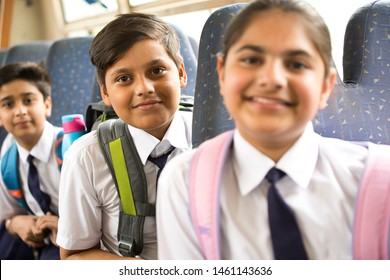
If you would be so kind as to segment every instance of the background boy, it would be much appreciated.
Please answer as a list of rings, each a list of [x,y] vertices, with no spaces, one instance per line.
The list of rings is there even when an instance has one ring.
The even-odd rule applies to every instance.
[[[9,64],[0,69],[0,124],[10,133],[2,147],[2,162],[7,168],[12,164],[4,162],[4,156],[9,151],[11,146],[16,144],[18,157],[12,160],[17,165],[21,192],[28,207],[22,207],[10,194],[6,187],[2,172],[0,178],[0,220],[1,224],[0,253],[2,259],[59,259],[59,250],[55,242],[57,230],[58,192],[60,173],[57,161],[55,143],[61,128],[55,127],[45,120],[51,115],[52,104],[51,99],[51,88],[49,76],[43,68],[33,63],[21,62],[22,63]],[[36,192],[29,182],[29,171],[34,165],[38,174],[39,183],[36,185],[46,198],[46,204],[39,203],[34,195]]]

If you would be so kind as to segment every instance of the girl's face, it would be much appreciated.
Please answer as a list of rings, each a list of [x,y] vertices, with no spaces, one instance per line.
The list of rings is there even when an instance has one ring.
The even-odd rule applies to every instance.
[[[127,51],[124,56],[120,59],[107,70],[105,77],[106,87],[101,85],[101,91],[105,104],[113,107],[118,116],[126,123],[138,128],[146,131],[157,138],[162,139],[179,105],[181,89],[186,86],[186,74],[183,64],[178,68],[168,54],[163,46],[157,40],[143,40],[138,42]]]
[[[44,129],[45,122],[47,117],[50,117],[52,105],[50,96],[45,101],[43,95],[34,84],[24,80],[15,80],[0,87],[0,125],[4,126],[7,131],[12,134],[15,139],[20,145],[29,150],[37,143]]]
[[[287,13],[277,9],[264,12],[260,12],[253,17],[242,35],[230,48],[226,57],[220,57],[218,61],[218,69],[221,93],[228,110],[234,119],[237,128],[246,140],[259,150],[277,161],[280,157],[299,137],[303,132],[307,124],[315,115],[318,110],[324,107],[334,83],[335,72],[331,71],[329,76],[325,77],[325,67],[320,55],[313,44],[306,30],[307,23],[296,13],[291,12]]]

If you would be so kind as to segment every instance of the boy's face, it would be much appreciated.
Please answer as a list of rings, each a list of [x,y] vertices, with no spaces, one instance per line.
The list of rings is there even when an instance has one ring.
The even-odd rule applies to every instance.
[[[46,118],[51,115],[51,101],[50,96],[45,102],[42,93],[33,84],[23,80],[15,80],[0,87],[0,125],[5,127],[6,130],[13,135],[15,139],[20,145],[29,150],[34,146],[39,139],[43,131]]]
[[[181,65],[179,70],[164,48],[157,40],[143,40],[138,42],[126,52],[124,56],[108,69],[105,77],[106,87],[101,86],[101,91],[105,104],[113,107],[118,116],[127,123],[133,126],[146,131],[157,138],[162,139],[179,105],[181,88],[185,87],[187,81],[184,65]]]
[[[315,115],[318,109],[325,107],[329,95],[334,83],[335,75],[334,71],[325,79],[325,72],[324,63],[306,31],[306,24],[297,13],[285,13],[276,9],[254,16],[242,36],[232,46],[225,58],[219,58],[218,69],[220,80],[221,92],[228,110],[234,119],[237,127],[246,140],[263,152],[269,149],[285,151],[295,142],[303,132],[307,124]]]

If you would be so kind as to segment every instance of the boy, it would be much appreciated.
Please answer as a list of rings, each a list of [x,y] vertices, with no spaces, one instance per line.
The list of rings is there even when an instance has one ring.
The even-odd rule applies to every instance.
[[[297,0],[255,0],[234,17],[226,32],[224,46],[217,63],[221,94],[228,110],[235,122],[236,129],[206,142],[196,150],[180,155],[168,164],[161,176],[157,203],[158,249],[160,259],[201,259],[210,258],[208,248],[218,248],[212,258],[231,259],[350,259],[354,257],[352,241],[354,210],[360,182],[366,163],[369,150],[365,147],[337,139],[327,139],[316,134],[310,123],[318,110],[324,108],[335,81],[335,71],[331,66],[331,47],[329,31],[319,14],[305,2]],[[190,184],[196,159],[210,146],[216,150],[223,145],[225,153],[219,181],[214,184],[216,199],[206,189],[213,176],[203,176],[201,182]],[[214,223],[200,223],[197,208],[210,209],[205,205],[210,201],[216,201],[217,212],[207,211],[208,217]],[[200,190],[198,200],[193,199],[194,190]],[[205,152],[208,162],[214,162],[209,153]],[[216,239],[204,239],[200,236],[217,236]],[[227,135],[231,137],[226,141],[219,141]],[[203,161],[199,161],[198,169]]]
[[[191,148],[191,114],[178,111],[180,91],[186,84],[187,79],[182,58],[179,51],[179,42],[172,28],[166,23],[152,15],[133,13],[121,15],[102,29],[91,44],[90,53],[92,63],[96,66],[97,78],[105,104],[113,107],[120,119],[126,123],[134,142],[146,176],[147,186],[148,202],[154,205],[156,198],[156,182],[159,169],[149,158],[170,153],[168,160],[183,151]],[[59,230],[57,241],[61,249],[61,259],[118,259],[123,258],[119,252],[117,236],[120,207],[119,195],[109,169],[99,145],[97,132],[93,131],[79,139],[74,143],[65,156],[60,185],[60,211]],[[144,225],[143,250],[137,258],[157,259],[157,247],[155,217],[146,217]]]
[[[0,253],[2,259],[59,259],[59,250],[55,242],[57,230],[58,192],[60,172],[57,161],[55,143],[61,128],[55,127],[45,120],[51,115],[51,88],[49,76],[44,69],[34,63],[22,62],[7,65],[0,69],[0,125],[5,127],[9,134],[2,147],[1,159],[0,194],[0,216],[1,228]],[[10,191],[11,185],[5,183],[9,174],[18,175],[20,185],[18,190]],[[9,155],[12,149],[16,152],[14,157]],[[35,183],[30,175],[35,173]],[[9,170],[10,166],[15,166],[15,170]],[[38,197],[44,197],[43,201]],[[19,204],[15,198],[19,199]],[[14,194],[18,191],[19,195]]]

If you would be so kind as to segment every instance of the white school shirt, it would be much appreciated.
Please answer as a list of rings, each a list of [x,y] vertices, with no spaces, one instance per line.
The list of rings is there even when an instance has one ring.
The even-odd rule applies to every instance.
[[[352,235],[353,211],[359,183],[368,153],[367,148],[337,139],[324,138],[316,134],[310,124],[301,137],[278,162],[275,166],[288,174],[277,183],[277,188],[286,202],[295,212],[309,259],[352,259]],[[268,222],[267,195],[269,184],[265,178],[268,171],[275,165],[273,161],[250,145],[236,130],[234,134],[233,151],[228,158],[223,173],[220,201],[221,259],[274,259]],[[158,250],[158,259],[204,259],[191,221],[188,204],[188,169],[195,149],[176,158],[167,165],[161,174],[157,204]]]
[[[105,161],[104,156],[99,146],[97,132],[93,131],[78,139],[66,153],[61,175],[60,190],[59,222],[57,240],[58,245],[68,250],[87,250],[102,241],[103,245],[111,252],[119,255],[117,236],[119,212],[119,197],[108,166]],[[156,177],[158,169],[154,164],[147,160],[149,155],[158,156],[167,152],[172,146],[176,148],[167,159],[169,160],[180,153],[191,148],[191,113],[185,112],[176,112],[170,126],[161,142],[156,138],[142,130],[129,126],[130,131],[144,167],[148,189],[148,203],[156,203]],[[155,217],[146,217],[144,227],[144,247],[140,257],[147,259],[157,259],[157,243]]]
[[[28,205],[35,215],[40,216],[44,215],[44,214],[39,205],[29,190],[27,182],[27,177],[29,165],[27,161],[28,154],[30,154],[36,158],[33,161],[39,174],[40,188],[50,196],[51,200],[51,206],[52,211],[58,212],[58,192],[60,179],[60,175],[55,148],[57,133],[62,129],[54,126],[46,121],[45,123],[44,130],[39,140],[30,152],[16,143],[19,156],[19,163],[18,167],[19,171],[19,176],[24,196]],[[1,222],[10,217],[17,215],[26,215],[27,213],[16,201],[13,197],[9,195],[2,177],[0,174],[0,222]],[[1,155],[4,155],[11,145],[13,140],[11,136],[7,136],[1,149]]]

